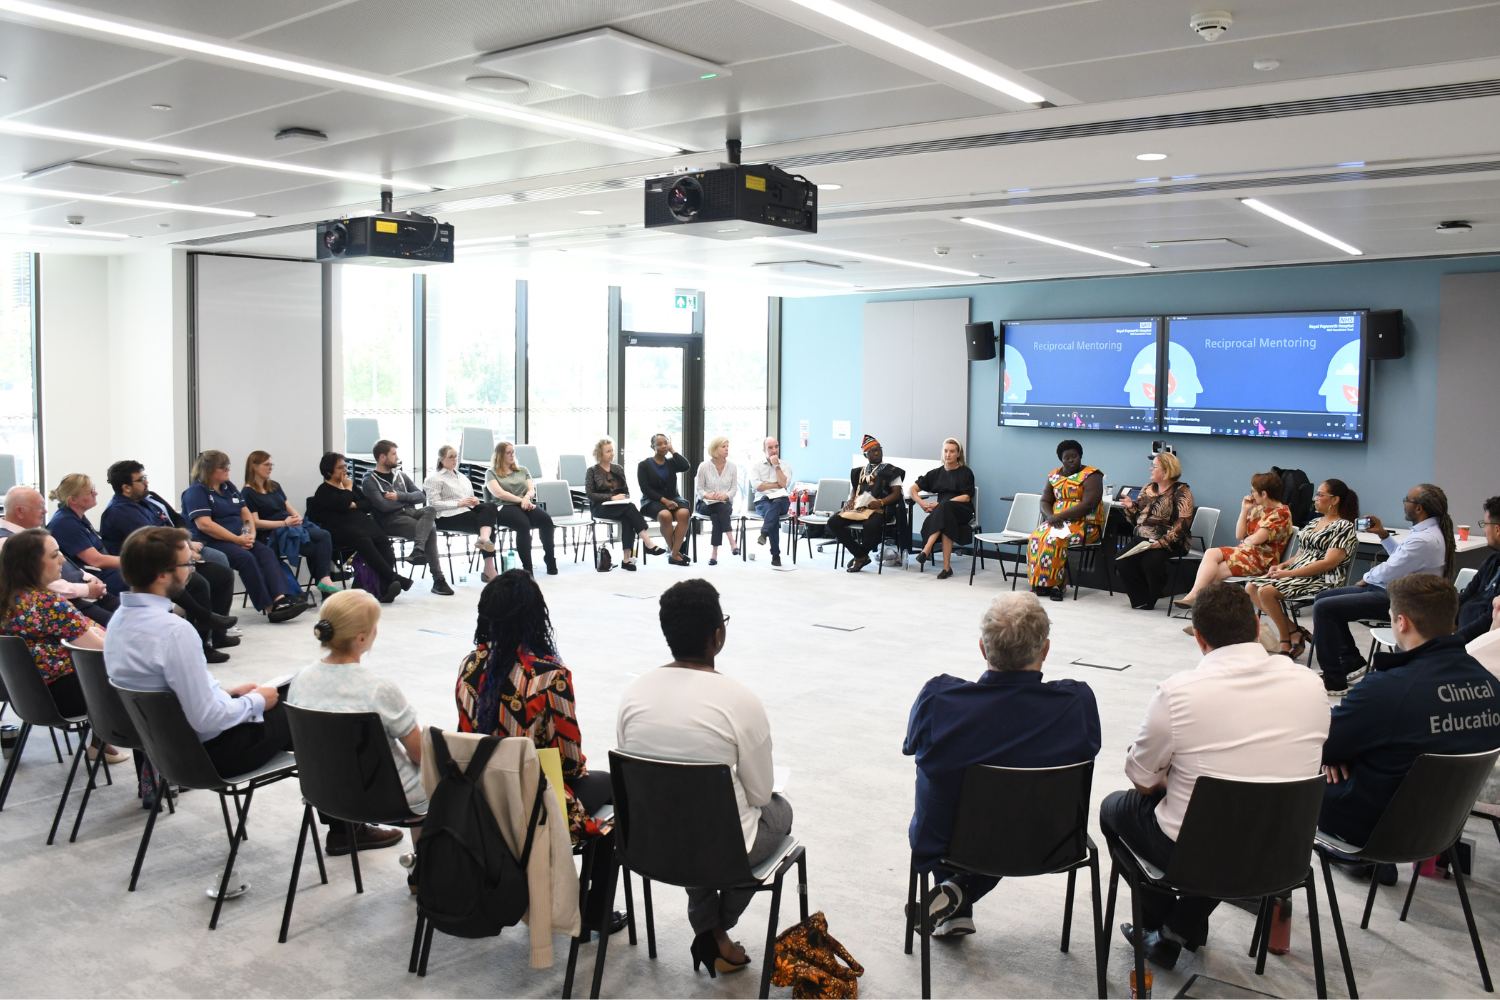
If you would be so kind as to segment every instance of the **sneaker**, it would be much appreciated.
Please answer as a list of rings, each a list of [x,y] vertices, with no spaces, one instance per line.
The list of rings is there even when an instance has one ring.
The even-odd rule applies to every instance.
[[[438,577],[434,581],[430,592],[443,596],[452,596],[455,592],[444,578]]]
[[[1347,684],[1351,685],[1365,676],[1368,671],[1368,665],[1362,662],[1355,668],[1350,670],[1346,676],[1345,680]]]
[[[943,881],[929,891],[922,901],[922,905],[927,912],[931,921],[935,925],[943,922],[957,914],[963,906],[964,896],[962,888],[952,881]]]
[[[932,938],[955,938],[975,934],[975,926],[971,916],[955,914],[943,920],[935,925],[932,932]]]
[[[1347,685],[1336,687],[1328,687],[1325,682],[1325,693],[1330,698],[1342,698],[1348,694],[1348,689]]]
[[[355,829],[354,843],[361,852],[394,846],[404,840],[404,832],[400,829],[389,828],[368,824],[360,824]],[[331,856],[340,856],[349,854],[352,849],[346,824],[339,824],[330,828],[325,839],[325,853]]]
[[[757,541],[757,545],[766,545],[768,541],[768,535],[763,531],[758,534]]]
[[[405,561],[413,565],[421,564],[426,562],[426,555],[425,550],[415,548],[405,556]]]
[[[393,579],[385,588],[379,596],[380,602],[388,604],[393,602],[396,598],[405,589],[399,579]]]

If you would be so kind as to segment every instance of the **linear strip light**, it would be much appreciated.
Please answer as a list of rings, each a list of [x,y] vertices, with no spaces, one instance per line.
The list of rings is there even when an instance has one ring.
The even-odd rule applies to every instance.
[[[13,194],[95,202],[172,211],[189,212],[237,218],[257,218],[257,212],[169,202],[44,188],[21,184],[0,183],[0,194]]]
[[[21,224],[19,228],[21,234],[57,234],[78,237],[122,240],[131,238],[130,234],[106,231],[90,230],[75,226],[67,226],[63,227],[27,224]]]
[[[1039,94],[938,46],[918,38],[907,32],[833,0],[790,0],[795,4],[815,13],[823,15],[935,64],[1023,102],[1034,104],[1044,103],[1047,99]]]
[[[962,223],[1047,244],[1144,268],[1153,268],[1151,263],[1095,249],[991,222],[970,217],[962,217],[956,220]]]
[[[1244,205],[1274,220],[1334,247],[1349,255],[1362,256],[1362,251],[1306,223],[1255,198],[1242,198],[1238,200]]]
[[[774,237],[757,237],[755,242],[780,246],[817,253],[827,256],[848,257],[942,273],[971,278],[979,278],[985,276],[975,272],[899,259],[857,251],[827,247],[805,242]]]
[[[659,269],[665,272],[673,270],[689,270],[717,274],[742,279],[746,277],[746,269],[672,260],[662,260],[584,249],[556,249],[548,252],[634,264]],[[775,274],[775,278],[784,281],[847,289],[857,287],[851,283],[781,274]]]
[[[273,171],[401,189],[422,193],[440,190],[430,185],[385,177],[375,174],[336,170],[240,156],[200,149],[36,125],[14,121],[0,120],[0,133],[45,138],[96,146],[112,147],[152,153],[169,157],[179,157]]]
[[[680,147],[630,133],[490,101],[468,97],[388,79],[325,66],[250,49],[103,18],[72,10],[19,0],[0,0],[0,10],[42,21],[141,42],[151,46],[194,53],[232,63],[255,66],[297,76],[338,84],[349,88],[385,94],[427,104],[515,122],[549,131],[663,155],[675,155],[684,151]]]

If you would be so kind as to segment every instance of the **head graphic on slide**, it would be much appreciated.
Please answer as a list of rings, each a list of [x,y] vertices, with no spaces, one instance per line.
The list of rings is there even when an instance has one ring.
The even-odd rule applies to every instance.
[[[1198,376],[1196,363],[1191,354],[1179,344],[1169,344],[1169,364],[1166,405],[1170,407],[1196,407],[1197,395],[1204,390]],[[1136,407],[1150,407],[1155,405],[1156,383],[1156,348],[1154,344],[1142,348],[1132,362],[1125,389],[1129,396],[1129,405]]]
[[[1003,402],[1022,404],[1027,401],[1027,396],[1032,387],[1024,357],[1014,346],[1006,345],[1004,349],[1004,357],[1002,393]]]
[[[1325,378],[1318,392],[1325,400],[1327,412],[1349,413],[1358,411],[1359,402],[1359,343],[1356,339],[1335,352],[1329,362]]]

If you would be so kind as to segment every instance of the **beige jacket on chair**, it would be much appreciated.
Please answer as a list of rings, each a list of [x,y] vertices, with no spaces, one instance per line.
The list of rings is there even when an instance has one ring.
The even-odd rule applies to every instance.
[[[554,961],[552,940],[555,932],[575,937],[580,931],[579,879],[573,860],[567,819],[554,794],[545,794],[544,800],[545,822],[539,820],[527,868],[529,907],[524,919],[529,928],[532,968],[550,968]],[[525,843],[525,832],[542,772],[533,741],[523,737],[504,738],[486,766],[482,787],[507,845],[518,858]],[[460,768],[466,767],[481,736],[454,732],[443,732],[449,753]],[[424,730],[421,775],[423,787],[431,798],[439,778],[430,745],[430,730]]]

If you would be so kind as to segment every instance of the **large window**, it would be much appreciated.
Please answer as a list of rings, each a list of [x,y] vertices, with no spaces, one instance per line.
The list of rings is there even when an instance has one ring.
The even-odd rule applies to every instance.
[[[559,454],[590,454],[596,441],[608,433],[608,286],[564,279],[544,278],[528,282],[527,302],[528,414],[529,442],[538,448],[542,466],[539,477],[554,477]]]
[[[704,446],[718,436],[729,437],[731,459],[743,468],[760,458],[767,425],[767,359],[769,298],[762,292],[715,289],[704,294],[705,322],[704,380]]]
[[[489,430],[497,441],[515,439],[515,278],[481,258],[479,262],[455,264],[434,270],[427,279],[427,418],[428,468],[435,463],[438,448],[446,443],[460,449],[464,427]]]
[[[35,381],[34,292],[34,256],[26,253],[0,253],[0,493],[16,484],[39,484]]]
[[[340,288],[340,324],[342,343],[344,425],[354,419],[373,419],[378,425],[378,437],[393,440],[401,447],[403,464],[415,477],[428,463],[416,453],[416,417],[413,404],[413,277],[410,272],[369,266],[343,265],[334,269]],[[368,441],[355,439],[353,433],[345,446],[354,457],[369,461]]]

